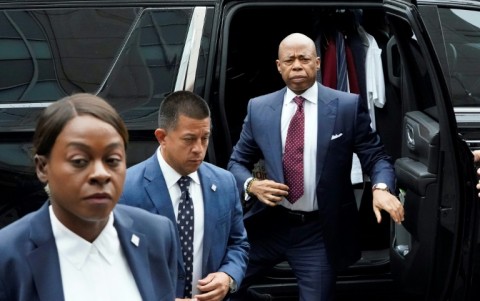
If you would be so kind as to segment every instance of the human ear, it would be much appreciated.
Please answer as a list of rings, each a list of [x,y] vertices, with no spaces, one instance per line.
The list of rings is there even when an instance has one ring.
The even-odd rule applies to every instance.
[[[34,158],[37,176],[39,180],[43,183],[48,183],[48,173],[47,160],[46,156],[40,155],[35,155]]]
[[[155,136],[160,145],[162,145],[163,141],[164,141],[166,136],[167,136],[167,132],[166,130],[161,128],[157,128],[154,133]]]

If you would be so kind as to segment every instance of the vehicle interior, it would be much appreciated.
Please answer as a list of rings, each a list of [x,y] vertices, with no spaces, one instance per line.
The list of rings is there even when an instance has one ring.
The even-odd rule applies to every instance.
[[[368,179],[354,186],[360,193],[357,198],[360,217],[362,256],[358,262],[340,273],[337,284],[340,299],[344,293],[348,301],[352,282],[363,283],[358,287],[353,286],[353,291],[370,290],[375,295],[365,295],[374,300],[389,300],[385,296],[396,290],[399,283],[408,283],[410,298],[423,298],[428,281],[425,274],[411,275],[394,284],[391,267],[402,270],[406,264],[424,266],[427,272],[432,265],[432,249],[419,247],[420,244],[435,246],[435,239],[431,236],[432,230],[423,226],[418,219],[422,218],[434,223],[437,218],[436,201],[438,197],[439,139],[438,115],[431,75],[425,60],[428,56],[420,47],[407,21],[389,14],[382,9],[340,9],[336,7],[294,7],[286,5],[277,7],[245,6],[228,15],[225,28],[222,74],[219,87],[220,103],[224,106],[226,117],[225,126],[231,139],[224,154],[229,154],[239,137],[249,99],[285,87],[275,65],[279,43],[287,35],[294,32],[304,33],[316,41],[320,59],[324,57],[329,40],[336,32],[341,32],[357,56],[355,63],[357,74],[364,72],[364,66],[354,46],[365,42],[361,32],[365,31],[374,37],[380,49],[385,81],[385,103],[383,107],[371,106],[366,102],[376,121],[376,128],[395,166],[398,179],[397,195],[416,216],[410,215],[402,226],[394,225],[386,214],[381,223],[377,224],[372,208],[371,184]],[[276,266],[270,273],[259,280],[259,285],[252,289],[254,293],[269,293],[272,297],[290,295],[295,299],[295,279],[285,262]],[[364,100],[368,99],[364,78],[359,75],[360,94]],[[217,152],[217,162],[223,165],[229,160]]]

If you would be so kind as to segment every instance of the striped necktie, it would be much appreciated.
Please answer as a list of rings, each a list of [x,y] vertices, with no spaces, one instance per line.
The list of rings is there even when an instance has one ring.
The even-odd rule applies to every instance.
[[[347,64],[345,48],[345,42],[343,34],[341,32],[337,32],[336,47],[337,45],[337,90],[343,91],[347,92],[348,90]]]

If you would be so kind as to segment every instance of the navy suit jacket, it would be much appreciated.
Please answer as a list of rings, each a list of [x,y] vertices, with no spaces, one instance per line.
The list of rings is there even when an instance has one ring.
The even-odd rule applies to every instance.
[[[202,278],[213,272],[225,272],[233,278],[239,286],[244,276],[247,264],[249,247],[243,221],[243,215],[239,195],[233,175],[230,172],[203,161],[198,170],[204,202],[204,229]],[[171,221],[176,223],[173,206],[165,180],[160,167],[156,153],[148,159],[128,169],[123,193],[120,199],[121,203],[145,209],[150,212],[168,217]],[[179,248],[178,259],[178,268],[177,297],[182,297],[185,284],[185,274],[183,266],[183,259]]]
[[[359,258],[360,254],[358,243],[358,214],[350,177],[353,152],[358,155],[364,172],[370,176],[372,183],[386,183],[392,190],[395,186],[394,170],[389,158],[386,154],[377,134],[371,131],[369,113],[361,103],[359,95],[336,91],[318,83],[318,123],[316,168],[315,186],[320,218],[323,224],[325,242],[329,258],[337,268],[345,267]],[[252,99],[248,105],[247,114],[239,140],[235,146],[227,168],[234,174],[239,190],[243,192],[243,185],[252,174],[253,164],[260,159],[264,159],[267,178],[280,183],[284,183],[281,135],[280,128],[282,108],[286,87],[278,91]],[[267,207],[262,203],[257,201],[245,215],[245,222]]]
[[[57,249],[51,226],[48,205],[44,204],[39,210],[28,215],[0,230],[0,301],[41,301],[64,300],[60,267]],[[121,205],[117,205],[114,210],[114,226],[118,234],[121,246],[131,270],[143,300],[155,301],[160,300],[170,301],[175,299],[175,280],[177,276],[177,249],[179,248],[174,226],[169,220],[144,211],[139,209]],[[131,242],[133,234],[139,238],[138,245]]]

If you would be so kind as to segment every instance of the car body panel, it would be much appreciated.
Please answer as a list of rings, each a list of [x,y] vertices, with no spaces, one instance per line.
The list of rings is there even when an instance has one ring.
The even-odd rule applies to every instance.
[[[318,39],[318,32],[329,26],[351,33],[358,19],[366,31],[374,35],[383,51],[387,102],[384,107],[372,109],[378,124],[377,130],[388,152],[395,161],[398,186],[395,192],[405,204],[406,217],[403,225],[394,225],[385,214],[382,224],[376,224],[371,203],[371,182],[363,182],[358,204],[361,233],[362,259],[338,275],[337,290],[339,298],[349,298],[361,291],[363,296],[387,300],[391,296],[422,300],[473,300],[479,291],[472,283],[480,276],[478,261],[478,200],[474,185],[477,181],[470,151],[480,142],[478,111],[465,90],[474,91],[475,83],[466,63],[455,71],[471,75],[462,84],[454,83],[453,53],[448,53],[445,31],[440,30],[447,20],[456,20],[446,7],[454,5],[472,11],[479,8],[475,2],[465,1],[207,1],[200,0],[181,1],[0,1],[0,187],[3,192],[0,204],[0,228],[39,207],[47,199],[42,186],[36,178],[32,158],[31,138],[37,115],[45,106],[61,97],[77,92],[90,92],[105,97],[121,113],[132,135],[128,153],[128,166],[142,161],[153,153],[157,146],[152,132],[156,127],[158,107],[165,95],[179,89],[192,90],[208,100],[212,113],[212,134],[206,160],[222,167],[226,166],[233,146],[237,141],[250,98],[279,89],[283,84],[275,66],[278,43],[287,34],[298,30]],[[281,263],[264,276],[253,289],[257,292],[295,300],[297,292],[295,279],[287,263]],[[452,38],[457,29],[453,26],[448,32]],[[382,38],[385,28],[389,34]]]

